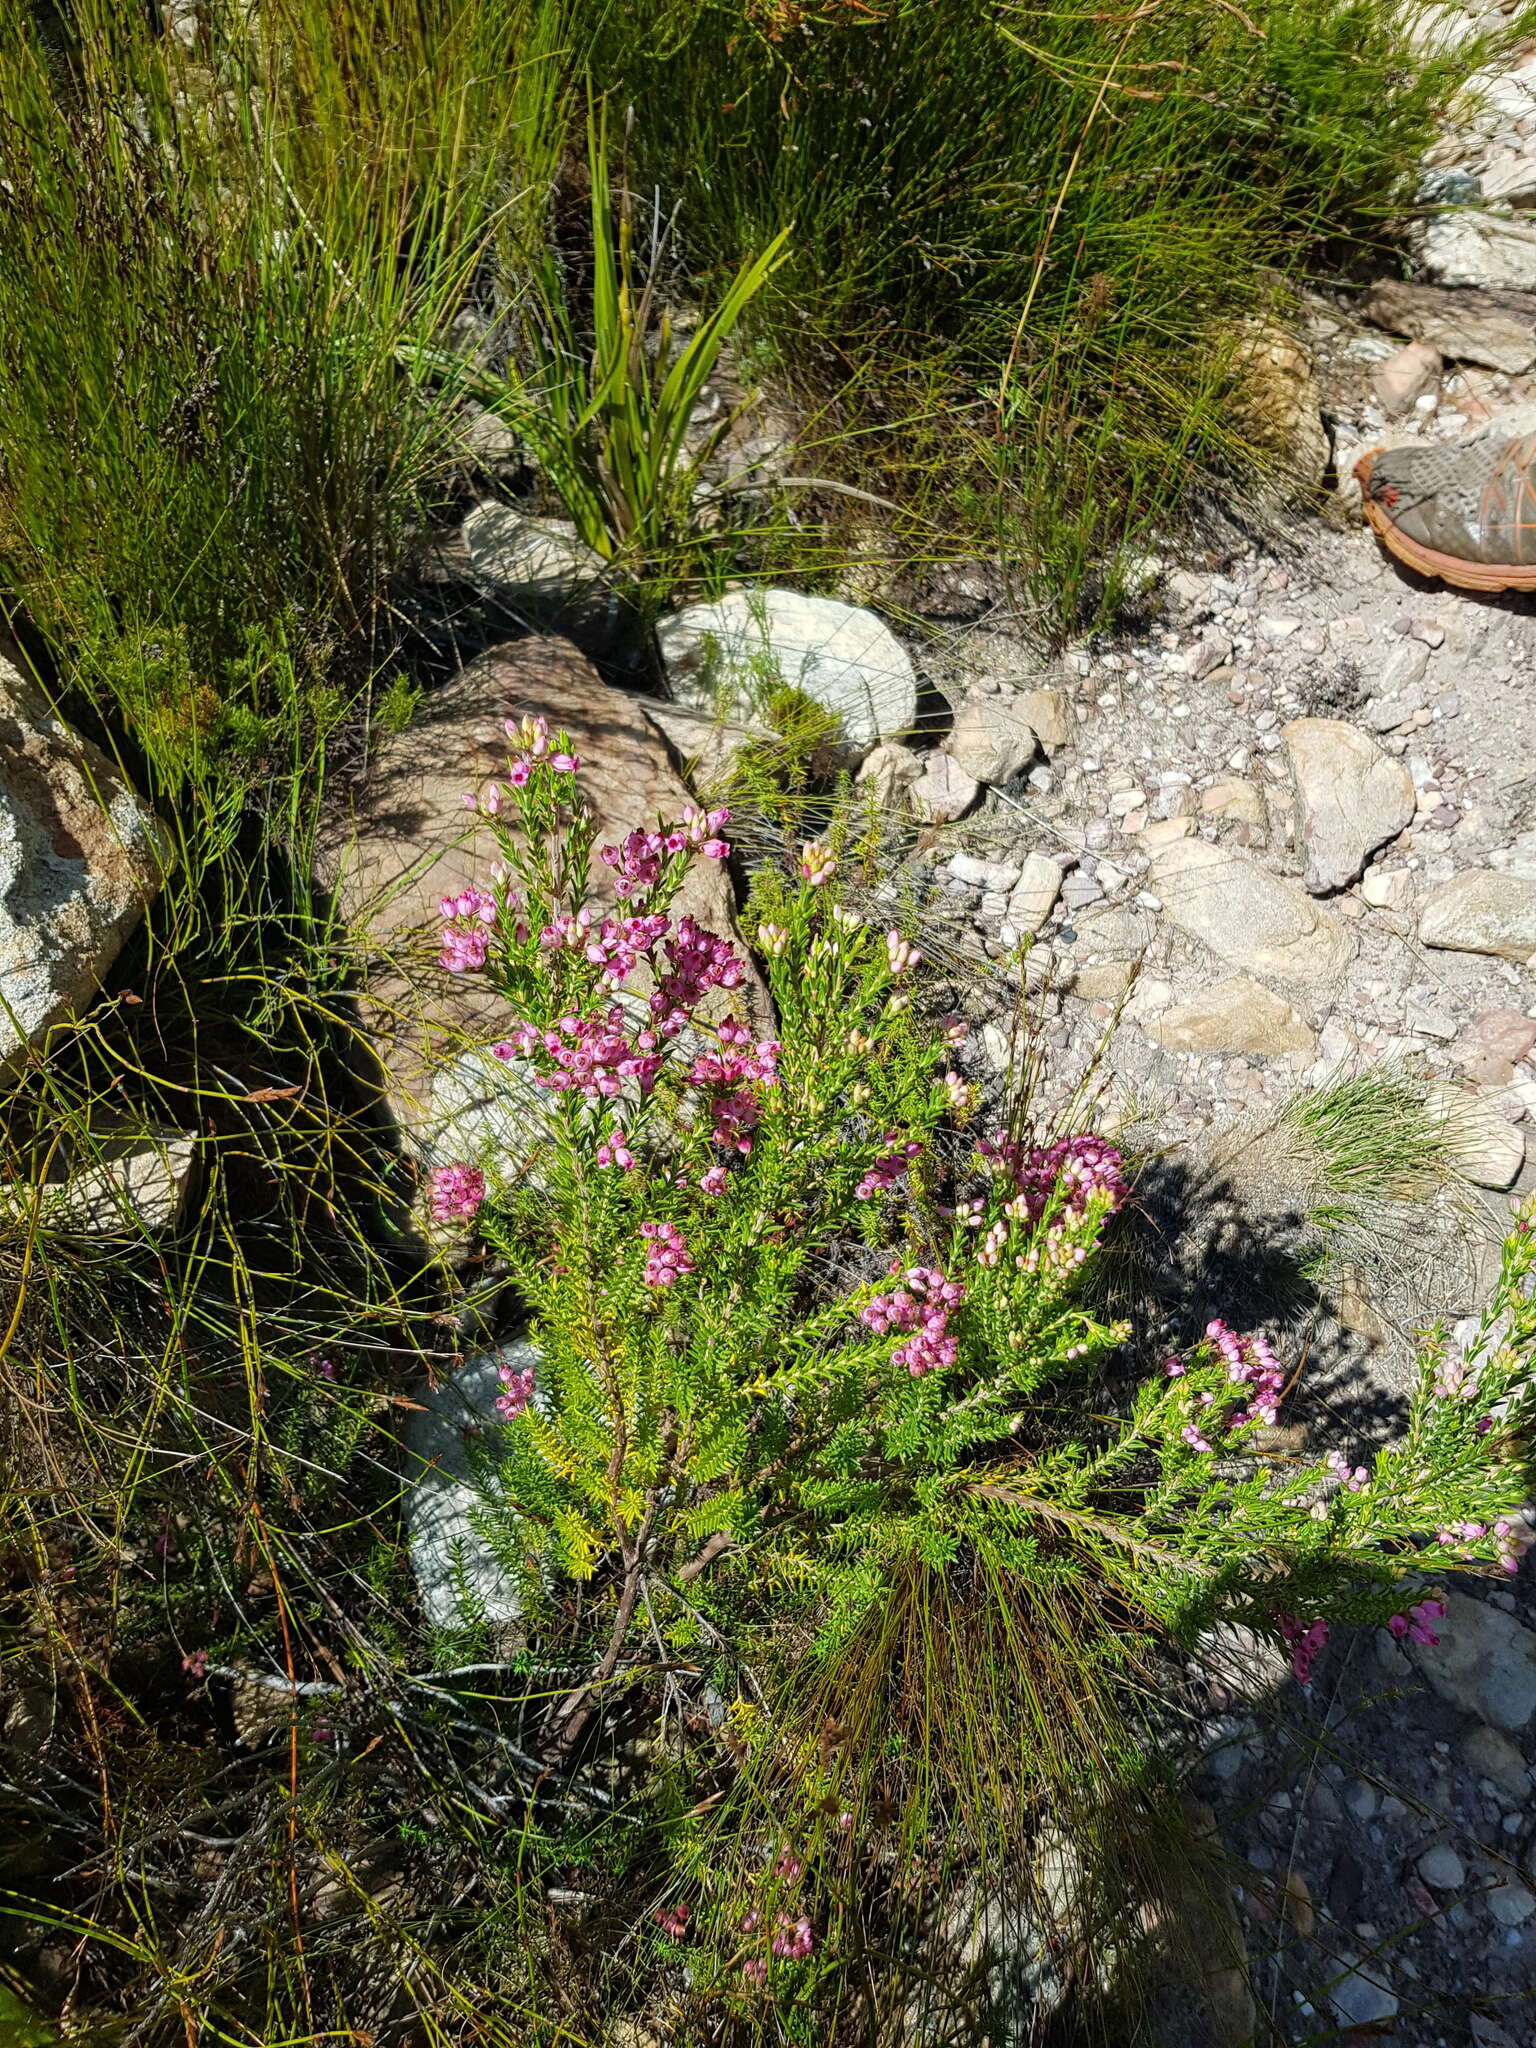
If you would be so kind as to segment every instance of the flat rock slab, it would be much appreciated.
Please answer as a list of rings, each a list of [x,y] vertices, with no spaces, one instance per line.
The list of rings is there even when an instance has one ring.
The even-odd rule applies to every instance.
[[[421,1405],[409,1417],[403,1440],[404,1513],[410,1557],[424,1614],[432,1625],[447,1628],[481,1619],[493,1625],[515,1623],[523,1613],[520,1589],[499,1558],[481,1526],[482,1516],[495,1511],[500,1497],[487,1487],[482,1461],[496,1461],[501,1429],[493,1405],[502,1388],[497,1369],[504,1364],[518,1372],[538,1365],[539,1353],[528,1339],[517,1339],[473,1356],[437,1388],[418,1388],[411,1397]]]
[[[1299,805],[1299,826],[1306,859],[1305,884],[1310,892],[1323,895],[1344,888],[1361,874],[1371,853],[1401,832],[1414,819],[1416,793],[1408,770],[1356,727],[1339,720],[1310,718],[1288,722],[1283,731]]]
[[[1419,935],[1422,943],[1433,948],[1481,953],[1524,964],[1536,956],[1536,881],[1491,870],[1469,870],[1432,889],[1425,899],[1420,912]]]
[[[1005,939],[1006,944],[1015,942],[1019,936],[1037,934],[1051,913],[1060,894],[1066,873],[1065,865],[1055,857],[1033,850],[1025,859],[1018,881],[1010,892],[1004,924],[1011,936]]]
[[[1431,345],[1449,360],[1471,363],[1520,375],[1536,364],[1536,301],[1472,289],[1455,290],[1398,280],[1382,280],[1365,293],[1360,308],[1377,327]]]
[[[939,824],[951,822],[965,815],[977,800],[981,789],[978,783],[948,752],[939,750],[922,757],[923,765],[920,775],[908,786],[907,800],[914,816],[924,822]]]
[[[1016,699],[973,692],[963,703],[945,743],[945,750],[975,781],[997,785],[1012,781],[1030,762],[1036,753],[1037,734]]]
[[[891,808],[900,806],[908,790],[923,774],[926,757],[898,742],[883,742],[866,756],[856,775],[856,784],[880,806]]]
[[[1171,1005],[1143,1022],[1147,1036],[1170,1050],[1200,1053],[1247,1053],[1276,1056],[1295,1052],[1315,1056],[1317,1039],[1301,1013],[1284,998],[1246,975],[1237,975],[1217,981],[1186,1002]]]
[[[0,655],[0,1066],[86,1005],[171,868],[172,852],[169,836],[100,750],[77,735],[51,712],[45,700],[12,663]]]
[[[35,1213],[50,1229],[78,1237],[133,1236],[158,1233],[174,1226],[182,1214],[191,1180],[197,1134],[168,1127],[134,1131],[92,1131],[89,1152],[79,1157],[62,1147],[53,1156],[53,1170],[45,1181],[0,1186],[0,1211],[22,1216]]]
[[[716,602],[691,606],[658,622],[657,641],[672,693],[679,702],[748,725],[758,722],[767,696],[782,683],[798,689],[839,719],[848,744],[862,750],[912,731],[917,711],[916,679],[910,657],[887,625],[870,611],[838,601],[782,588],[732,592]]]
[[[1276,876],[1235,851],[1185,837],[1157,849],[1152,860],[1150,887],[1162,900],[1169,920],[1231,966],[1262,979],[1314,985],[1330,984],[1341,975],[1352,954],[1351,940],[1339,922],[1295,883]]]
[[[1500,1609],[1451,1589],[1444,1594],[1447,1609],[1437,1646],[1409,1643],[1409,1655],[1426,1682],[1442,1697],[1495,1729],[1513,1733],[1525,1728],[1536,1714],[1536,1635]]]
[[[1425,221],[1417,237],[1419,262],[1428,280],[1443,286],[1526,292],[1536,291],[1536,223],[1512,216],[1466,208],[1436,213]]]
[[[1518,1176],[1525,1159],[1525,1140],[1522,1130],[1502,1115],[1496,1104],[1485,1097],[1445,1083],[1433,1083],[1428,1104],[1440,1119],[1442,1133],[1457,1171],[1475,1185],[1496,1190],[1510,1188]]]
[[[425,1166],[495,1156],[502,1174],[516,1173],[547,1128],[545,1097],[512,1062],[495,1061],[488,1049],[506,1036],[512,1017],[484,975],[444,973],[437,965],[440,897],[490,881],[498,850],[485,822],[465,810],[463,797],[506,775],[505,720],[538,713],[569,733],[582,765],[577,781],[599,820],[598,844],[678,818],[692,795],[673,767],[664,739],[635,700],[603,683],[574,645],[560,639],[530,638],[492,649],[424,701],[416,724],[381,747],[347,817],[333,822],[322,847],[322,872],[336,892],[339,911],[368,959],[362,1018],[383,1068],[386,1099],[406,1142]],[[701,859],[690,871],[673,909],[726,936],[736,936],[733,887],[723,864]],[[595,902],[612,902],[612,875],[594,854],[589,882]],[[747,992],[761,1011],[767,999],[753,976]]]
[[[563,629],[600,648],[611,636],[618,617],[617,601],[604,560],[581,540],[573,524],[562,519],[536,520],[507,504],[493,500],[477,506],[464,520],[460,535],[475,583],[529,626]]]

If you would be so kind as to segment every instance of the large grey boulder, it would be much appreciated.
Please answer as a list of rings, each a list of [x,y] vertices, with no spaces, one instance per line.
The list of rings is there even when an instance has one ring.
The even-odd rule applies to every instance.
[[[657,641],[673,696],[680,702],[748,726],[757,722],[768,693],[783,683],[795,687],[838,718],[848,744],[861,751],[910,732],[916,719],[917,693],[912,660],[886,624],[869,611],[833,599],[777,588],[731,592],[716,602],[695,605],[662,619],[657,627]]]
[[[1452,290],[1395,279],[1376,282],[1365,296],[1362,309],[1377,326],[1434,346],[1446,359],[1476,364],[1519,375],[1536,365],[1536,309],[1528,302],[1513,301],[1472,289]]]
[[[1424,277],[1441,286],[1527,292],[1536,291],[1536,222],[1521,217],[1473,208],[1453,208],[1430,215],[1419,232],[1417,254]]]
[[[170,838],[101,750],[84,740],[53,714],[44,699],[13,664],[0,655],[0,1065],[86,1005],[167,875],[172,859]]]
[[[1142,1026],[1148,1037],[1170,1050],[1197,1053],[1244,1053],[1276,1056],[1293,1053],[1315,1056],[1317,1039],[1304,1018],[1287,1000],[1248,976],[1234,975],[1207,984],[1196,994],[1149,1017]]]
[[[163,1126],[136,1128],[94,1121],[89,1134],[50,1143],[42,1179],[0,1184],[0,1216],[38,1221],[59,1234],[83,1238],[151,1235],[172,1228],[182,1216],[191,1180],[196,1148],[196,1133]]]

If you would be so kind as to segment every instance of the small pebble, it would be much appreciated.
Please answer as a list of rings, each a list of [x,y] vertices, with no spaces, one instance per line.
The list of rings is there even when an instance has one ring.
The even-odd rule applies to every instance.
[[[1464,1885],[1466,1873],[1462,1859],[1449,1844],[1440,1844],[1426,1851],[1418,1860],[1417,1869],[1426,1884],[1439,1891],[1457,1891]]]

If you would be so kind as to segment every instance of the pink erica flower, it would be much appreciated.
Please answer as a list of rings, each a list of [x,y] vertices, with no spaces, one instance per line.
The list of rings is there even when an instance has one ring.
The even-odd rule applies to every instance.
[[[440,904],[442,948],[438,963],[448,971],[456,973],[478,970],[484,966],[497,910],[495,898],[485,891],[473,886],[457,895],[443,897]]]
[[[444,1224],[473,1220],[485,1199],[486,1185],[484,1172],[463,1162],[433,1169],[429,1177],[431,1186],[430,1209],[434,1221]]]
[[[504,1391],[496,1397],[493,1406],[498,1417],[504,1421],[511,1421],[527,1407],[532,1398],[536,1383],[536,1368],[530,1367],[519,1370],[505,1363],[498,1366],[497,1375]]]
[[[640,1234],[647,1242],[648,1248],[643,1277],[646,1285],[656,1288],[672,1287],[678,1279],[694,1270],[694,1264],[682,1233],[677,1226],[669,1222],[646,1222],[639,1226]]]
[[[1290,1651],[1293,1672],[1299,1684],[1309,1684],[1313,1663],[1329,1639],[1329,1625],[1320,1618],[1304,1625],[1293,1615],[1281,1612],[1275,1616],[1282,1638]]]
[[[922,1152],[919,1142],[911,1141],[879,1156],[866,1170],[854,1190],[857,1200],[867,1200],[892,1188],[908,1171],[912,1163]],[[895,1144],[896,1133],[887,1133],[886,1144]]]
[[[1399,1639],[1406,1637],[1413,1642],[1429,1646],[1437,1646],[1441,1639],[1429,1624],[1444,1617],[1447,1610],[1444,1601],[1436,1598],[1427,1598],[1413,1605],[1406,1613],[1393,1614],[1387,1624],[1392,1634]]]

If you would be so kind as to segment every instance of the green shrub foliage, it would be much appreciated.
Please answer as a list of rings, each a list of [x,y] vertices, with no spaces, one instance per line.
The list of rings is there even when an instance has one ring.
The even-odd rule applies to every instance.
[[[593,829],[576,793],[566,741],[530,724],[518,732],[508,788],[486,793],[505,859],[497,886],[445,902],[444,964],[493,976],[512,1012],[503,1056],[548,1103],[548,1138],[520,1186],[500,1183],[494,1158],[438,1173],[438,1207],[473,1211],[530,1305],[538,1368],[506,1379],[499,1541],[522,1569],[532,1611],[582,1580],[603,1617],[593,1678],[556,1710],[570,1726],[617,1667],[641,1612],[698,1640],[690,1588],[707,1585],[718,1627],[772,1605],[799,1618],[810,1659],[835,1658],[913,1566],[938,1574],[974,1559],[1039,1588],[1113,1590],[1128,1632],[1153,1625],[1185,1636],[1223,1615],[1284,1639],[1303,1680],[1334,1619],[1425,1633],[1438,1614],[1425,1573],[1511,1562],[1519,1555],[1532,1340],[1530,1219],[1517,1222],[1483,1337],[1464,1360],[1429,1344],[1404,1438],[1365,1465],[1270,1450],[1290,1372],[1266,1339],[1213,1321],[1195,1346],[1138,1382],[1123,1363],[1128,1331],[1095,1311],[1095,1257],[1132,1194],[1121,1154],[1101,1137],[976,1131],[970,1089],[949,1062],[964,1025],[936,1013],[916,946],[843,907],[838,879],[859,851],[838,829],[802,846],[788,870],[759,874],[748,911],[767,991],[740,950],[679,907],[697,867],[729,855],[718,810],[599,851],[617,893],[604,905],[587,901]]]

